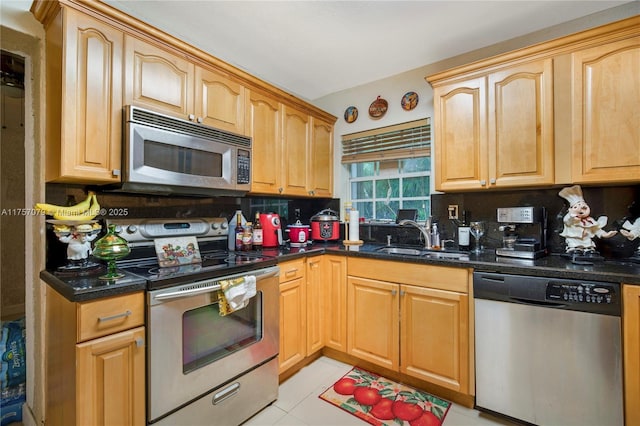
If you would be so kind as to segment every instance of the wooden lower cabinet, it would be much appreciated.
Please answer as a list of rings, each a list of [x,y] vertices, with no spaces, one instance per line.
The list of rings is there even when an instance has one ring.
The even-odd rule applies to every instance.
[[[472,395],[472,338],[468,290],[470,273],[467,269],[354,258],[348,258],[347,281],[347,354],[391,370],[467,395]]]
[[[63,425],[96,425],[113,426],[146,424],[145,362],[144,292],[140,292],[85,302],[71,302],[52,288],[47,286],[47,322],[45,342],[46,346],[46,424],[54,426]]]
[[[145,423],[145,353],[144,349],[145,333],[144,326],[86,342],[76,346],[76,353],[78,377],[77,390],[77,425],[141,425]]]
[[[322,256],[323,268],[323,283],[325,303],[324,316],[325,346],[343,352],[347,352],[347,275],[346,271],[347,265],[347,261],[346,257],[338,255],[325,255]]]
[[[624,391],[625,399],[625,424],[629,426],[640,424],[640,317],[640,286],[626,285],[623,284],[623,345],[624,379],[625,387]]]
[[[400,366],[401,372],[450,389],[465,393],[469,391],[469,324],[468,295],[456,292],[405,285],[400,285],[400,351],[401,355]]]
[[[285,262],[280,264],[280,328],[279,373],[283,372],[305,359],[306,355],[307,301],[305,279],[305,266],[304,259],[297,261]]]
[[[307,258],[306,269],[306,293],[307,315],[306,356],[310,355],[322,349],[325,343],[324,326],[325,326],[323,317],[325,308],[324,293],[323,288],[324,282],[322,266],[322,256],[316,256]]]
[[[399,366],[399,321],[398,284],[364,278],[348,276],[347,281],[348,290],[347,343],[347,350],[349,354],[389,369],[397,370]]]

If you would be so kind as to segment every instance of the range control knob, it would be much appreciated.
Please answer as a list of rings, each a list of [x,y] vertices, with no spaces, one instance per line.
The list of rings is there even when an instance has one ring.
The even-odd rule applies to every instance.
[[[220,224],[217,222],[215,222],[211,224],[211,228],[214,230],[218,230],[220,228]]]
[[[135,225],[129,225],[126,229],[127,233],[132,234],[136,233],[138,229],[139,228]]]
[[[227,222],[223,222],[221,225],[221,229],[226,229],[228,228],[228,224]]]

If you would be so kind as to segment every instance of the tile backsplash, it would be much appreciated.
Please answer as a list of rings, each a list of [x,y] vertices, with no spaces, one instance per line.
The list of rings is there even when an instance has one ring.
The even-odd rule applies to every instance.
[[[548,219],[547,244],[552,253],[561,253],[565,251],[564,238],[559,235],[563,229],[562,220],[568,209],[568,202],[557,194],[565,186],[559,186],[552,189],[477,192],[452,194],[435,194],[431,196],[432,214],[439,221],[443,238],[451,238],[457,234],[457,227],[453,221],[447,219],[447,207],[452,204],[458,205],[460,213],[466,211],[468,220],[486,220],[488,230],[484,241],[488,247],[495,248],[501,245],[502,232],[498,228],[496,209],[500,207],[518,207],[523,206],[546,207]],[[582,187],[584,199],[591,209],[591,216],[596,219],[600,216],[608,216],[608,221],[605,230],[619,230],[626,219],[632,221],[640,216],[640,185],[631,186]],[[640,243],[639,239],[630,241],[618,234],[610,239],[595,239],[597,249],[606,257],[629,257]]]

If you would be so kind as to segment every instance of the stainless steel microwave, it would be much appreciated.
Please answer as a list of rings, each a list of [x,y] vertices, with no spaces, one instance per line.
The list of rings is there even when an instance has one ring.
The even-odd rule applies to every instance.
[[[133,106],[126,106],[124,112],[124,130],[123,175],[119,191],[154,194],[210,196],[224,195],[239,196],[250,190],[251,174],[251,138],[225,131],[201,124],[179,119]]]

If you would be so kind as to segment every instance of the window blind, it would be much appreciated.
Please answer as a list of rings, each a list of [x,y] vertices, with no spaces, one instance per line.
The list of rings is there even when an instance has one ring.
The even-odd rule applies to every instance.
[[[430,156],[431,146],[431,137],[430,118],[423,119],[385,127],[366,131],[349,134],[342,136],[342,144],[343,150],[342,163],[350,163],[381,160],[400,159]]]

